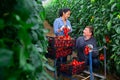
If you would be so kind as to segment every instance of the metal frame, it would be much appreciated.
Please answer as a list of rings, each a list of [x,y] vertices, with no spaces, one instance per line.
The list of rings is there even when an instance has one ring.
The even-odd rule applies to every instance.
[[[102,50],[103,48],[104,56],[104,76],[99,74],[93,73],[92,64],[92,51],[94,50],[90,50],[89,53],[89,59],[90,67],[89,65],[90,71],[82,71],[85,73],[90,75],[81,80],[85,80],[89,78],[91,79],[89,80],[94,80],[94,77],[98,77],[105,80],[106,78],[106,46],[103,46],[103,47],[98,50]]]
[[[80,80],[88,80],[86,79],[90,78],[90,80],[94,80],[94,77],[98,77],[104,80],[106,79],[106,48],[107,50],[106,46],[104,46],[102,47],[98,50],[102,50],[103,48],[104,56],[104,75],[98,74],[93,72],[92,63],[92,51],[93,51],[95,50],[90,50],[89,53],[89,63],[90,63],[89,67],[89,71],[84,70],[83,73],[88,74],[88,76],[86,77],[80,74],[76,76],[83,78],[83,79]],[[55,72],[55,76],[54,74],[55,80],[56,80],[57,72],[56,70]],[[55,59],[55,64],[54,62],[55,65],[54,65],[56,69],[56,64],[57,59]],[[68,78],[72,79],[71,80],[73,79],[72,76]]]

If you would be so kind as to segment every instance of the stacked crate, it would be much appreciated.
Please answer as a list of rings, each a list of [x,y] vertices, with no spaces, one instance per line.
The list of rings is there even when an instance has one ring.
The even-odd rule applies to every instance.
[[[69,75],[73,75],[81,73],[85,68],[85,62],[83,60],[82,62],[78,61],[75,59],[71,62],[66,64],[61,64],[60,67],[60,72],[63,74]]]
[[[56,59],[63,57],[65,57],[71,54],[72,54],[73,47],[75,46],[75,40],[74,39],[66,40],[62,39],[59,37],[47,37],[48,39],[48,45],[49,43],[48,48],[48,54],[47,55],[49,58]]]

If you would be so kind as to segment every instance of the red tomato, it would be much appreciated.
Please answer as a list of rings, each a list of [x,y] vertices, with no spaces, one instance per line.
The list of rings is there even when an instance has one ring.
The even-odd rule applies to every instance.
[[[102,54],[101,53],[99,58],[102,62],[104,59],[104,55]]]
[[[87,46],[85,46],[84,52],[87,56],[89,54],[90,48]]]

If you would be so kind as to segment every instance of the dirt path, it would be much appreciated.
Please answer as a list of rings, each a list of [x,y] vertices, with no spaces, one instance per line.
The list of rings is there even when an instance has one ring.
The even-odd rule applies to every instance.
[[[54,37],[55,36],[53,31],[53,27],[46,21],[44,21],[44,28],[49,30],[49,33],[47,33],[47,37],[48,36]]]

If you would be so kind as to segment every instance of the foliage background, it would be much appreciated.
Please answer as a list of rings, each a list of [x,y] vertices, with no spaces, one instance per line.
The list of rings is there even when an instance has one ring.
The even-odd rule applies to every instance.
[[[46,62],[47,60],[44,55],[47,53],[47,47],[48,43],[46,38],[45,35],[48,31],[43,28],[43,22],[46,18],[52,26],[54,18],[58,17],[58,11],[60,8],[69,7],[71,10],[71,17],[69,18],[71,22],[73,30],[72,34],[69,34],[73,37],[76,38],[81,35],[82,35],[82,31],[86,25],[90,25],[94,26],[95,30],[95,32],[94,36],[96,37],[98,44],[98,46],[107,46],[107,70],[112,73],[114,73],[119,76],[120,74],[120,45],[119,47],[120,41],[120,0],[67,0],[54,0],[49,4],[43,8],[41,1],[42,0],[0,0],[0,80],[36,80],[47,79],[52,80],[52,78],[48,75],[44,69],[44,67],[51,68]],[[107,42],[106,40],[106,35],[108,40]]]
[[[41,0],[0,0],[0,80],[48,80],[46,79],[52,80],[52,78],[48,75],[44,69],[45,67],[49,68],[50,67],[46,62],[47,60],[44,55],[47,53],[47,47],[48,43],[45,35],[48,31],[44,29],[43,24],[44,19],[45,21],[45,12],[41,2]]]
[[[120,45],[119,47],[120,41],[120,0],[51,0],[53,1],[46,6],[44,6],[45,8],[46,14],[46,18],[51,25],[51,26],[53,25],[53,21],[58,17],[58,11],[60,8],[64,8],[66,7],[70,8],[72,13],[71,12],[71,17],[69,19],[71,22],[73,30],[72,34],[69,34],[73,37],[76,38],[81,35],[82,35],[82,31],[86,25],[91,25],[95,28],[95,32],[94,36],[96,37],[98,44],[98,46],[102,47],[103,46],[107,46],[107,70],[112,73],[115,73],[116,75],[120,75]],[[107,40],[109,41],[106,41]]]

